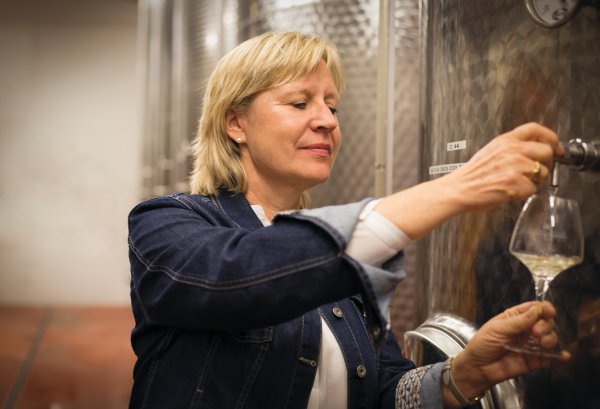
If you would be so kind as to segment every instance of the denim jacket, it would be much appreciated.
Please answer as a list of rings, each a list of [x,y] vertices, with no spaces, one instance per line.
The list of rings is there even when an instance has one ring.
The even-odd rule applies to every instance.
[[[386,299],[382,294],[391,292],[404,273],[362,264],[346,255],[344,249],[365,202],[278,215],[270,226],[264,228],[244,197],[223,191],[217,196],[175,194],[149,200],[135,207],[129,217],[129,251],[131,267],[131,299],[135,322],[131,343],[137,356],[130,408],[273,408],[306,409],[320,356],[321,317],[328,323],[341,348],[347,368],[348,408],[394,408],[395,388],[401,376],[415,365],[403,358],[391,331],[387,331],[381,308]]]

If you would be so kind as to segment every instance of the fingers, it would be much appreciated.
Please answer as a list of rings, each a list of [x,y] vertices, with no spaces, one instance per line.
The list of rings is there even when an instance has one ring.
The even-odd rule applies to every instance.
[[[552,130],[535,123],[530,123],[519,126],[506,135],[520,141],[519,148],[522,155],[527,159],[522,161],[522,173],[537,189],[537,185],[543,182],[549,177],[555,157],[561,155],[563,149],[557,136]]]
[[[523,314],[531,310],[532,307],[536,307],[537,310],[542,317],[546,319],[551,319],[555,316],[556,312],[555,308],[550,302],[546,301],[542,302],[536,301],[528,301],[511,307],[498,316],[493,319],[502,319]]]
[[[549,129],[541,125],[531,122],[533,123],[527,123],[517,127],[513,131],[509,132],[516,138],[523,141],[529,141],[540,142],[550,146],[555,156],[560,156],[565,152],[556,133]]]
[[[521,143],[520,149],[523,155],[533,161],[538,161],[547,168],[551,168],[553,166],[554,152],[553,147],[545,143],[535,142],[530,141],[526,141]]]
[[[553,320],[549,320],[541,319],[536,322],[535,323],[531,331],[533,335],[539,338],[541,338],[548,334],[550,334],[553,332],[554,322]]]
[[[536,185],[546,180],[550,174],[553,164],[554,158],[563,154],[564,150],[556,133],[549,129],[536,123],[527,123],[516,128],[506,135],[521,141],[520,148],[522,155],[529,159],[523,166],[528,166],[521,172],[535,185]]]
[[[552,349],[558,345],[558,336],[555,332],[551,331],[547,332],[549,333],[546,333],[542,336],[538,336],[540,347],[543,349]]]
[[[453,185],[452,191],[461,211],[480,211],[487,210],[508,200],[523,200],[535,193],[539,185],[549,177],[552,169],[554,155],[559,153],[562,149],[557,136],[553,131],[538,124],[531,123],[520,126],[509,132],[496,137],[477,152],[473,156],[466,164],[455,171],[445,176],[446,186]]]
[[[515,189],[515,194],[513,198],[523,200],[536,193],[538,185],[540,185],[544,183],[550,175],[551,169],[542,162],[538,160],[523,160],[518,171],[521,176],[520,180],[521,188],[519,189]]]
[[[518,331],[514,335],[532,334],[538,340],[542,350],[553,350],[558,346],[559,342],[558,335],[554,329],[555,325],[554,319],[556,311],[553,305],[549,302],[530,301],[507,309],[504,313],[496,318],[504,320],[506,325],[505,329]],[[555,357],[550,358],[546,357],[540,357],[536,358],[548,361],[544,363],[537,361],[534,366],[547,366]],[[561,351],[559,360],[564,362],[570,359],[570,354],[565,351]],[[528,365],[531,369],[531,357],[526,357]]]
[[[556,314],[556,310],[550,302],[545,302],[541,303],[537,301],[530,301],[512,307],[489,321],[499,320],[504,321],[502,324],[506,332],[512,335],[516,335],[525,332],[531,331],[537,337],[544,337],[549,334],[553,333],[554,322],[553,319]]]
[[[533,163],[533,167],[531,170],[531,174],[527,176],[531,182],[536,185],[547,178],[549,174],[549,170],[536,159]]]
[[[554,318],[556,311],[550,302],[529,301],[512,307],[487,322],[475,335],[467,345],[464,351],[464,365],[475,369],[488,383],[492,384],[527,373],[538,368],[549,367],[558,362],[567,362],[570,358],[570,353],[562,351],[556,356],[556,348],[559,342],[558,337],[554,329]],[[540,348],[539,353],[530,354],[505,349],[506,345],[512,345],[516,342],[523,341],[528,342],[531,335],[538,339]]]
[[[548,301],[538,302],[539,301],[535,301],[533,302],[541,305],[541,316],[547,319],[553,318],[556,314],[556,310],[552,303]]]
[[[563,351],[557,356],[555,351],[559,341],[554,328],[554,318],[556,311],[550,302],[529,301],[512,307],[487,322],[482,327],[469,342],[461,355],[462,362],[464,366],[479,374],[488,383],[492,384],[544,367],[549,367],[557,362],[565,362],[570,359],[570,353]],[[540,353],[530,354],[509,350],[505,347],[521,341],[528,342],[531,335],[539,340]]]
[[[538,320],[540,316],[540,310],[538,306],[532,305],[526,312],[510,317],[506,321],[506,328],[508,332],[512,335],[516,335],[526,331],[530,330]]]

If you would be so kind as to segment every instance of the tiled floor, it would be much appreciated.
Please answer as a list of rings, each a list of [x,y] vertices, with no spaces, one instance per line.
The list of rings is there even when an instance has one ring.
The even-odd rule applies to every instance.
[[[127,408],[132,379],[132,370],[135,358],[130,346],[129,335],[134,322],[128,307],[77,307],[53,308],[0,306],[0,400],[3,409],[98,409]]]

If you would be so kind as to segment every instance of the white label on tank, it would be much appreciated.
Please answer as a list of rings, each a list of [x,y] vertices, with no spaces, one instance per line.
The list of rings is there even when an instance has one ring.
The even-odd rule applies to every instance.
[[[462,140],[460,141],[456,141],[448,143],[447,144],[447,151],[463,150],[466,149],[466,140]]]
[[[432,166],[429,167],[429,175],[435,175],[440,174],[449,173],[457,169],[465,164],[466,163],[450,163],[452,164],[447,164]]]

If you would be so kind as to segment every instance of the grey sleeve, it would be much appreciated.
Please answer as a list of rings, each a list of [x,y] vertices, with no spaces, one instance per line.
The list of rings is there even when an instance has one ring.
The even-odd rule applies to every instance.
[[[443,409],[443,403],[441,393],[440,381],[443,363],[437,363],[435,364],[417,368],[407,372],[400,380],[396,389],[396,398],[395,409]]]
[[[370,282],[376,297],[378,306],[381,312],[386,312],[395,288],[400,281],[405,278],[405,273],[402,252],[393,258],[380,267],[357,261],[365,272]],[[351,237],[358,222],[360,214],[364,207],[374,198],[368,198],[358,202],[349,204],[333,206],[329,206],[301,211],[302,215],[316,218],[334,228],[347,244]]]

